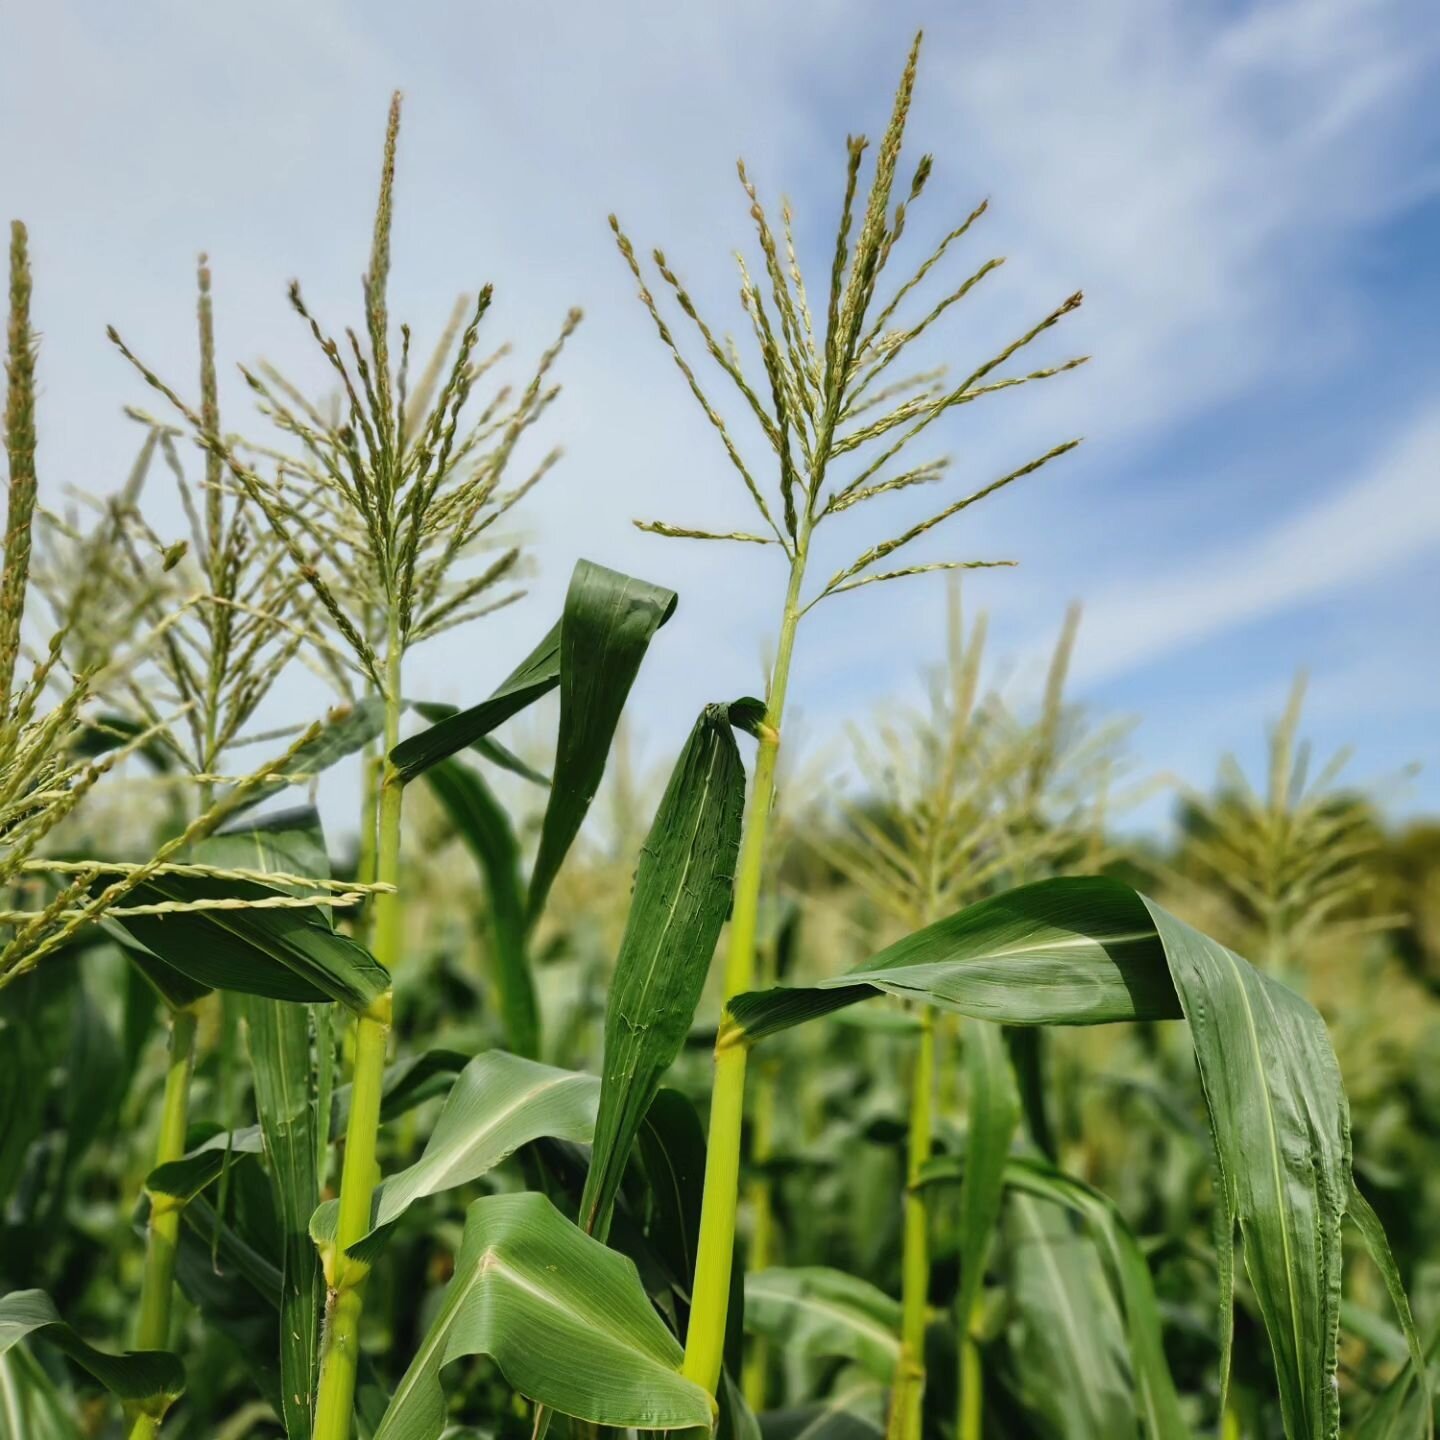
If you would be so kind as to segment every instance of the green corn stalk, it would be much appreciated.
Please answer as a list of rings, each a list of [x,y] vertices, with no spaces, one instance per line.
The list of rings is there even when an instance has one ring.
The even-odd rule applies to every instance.
[[[852,243],[865,140],[852,137],[847,146],[846,183],[825,314],[817,327],[795,251],[790,207],[785,203],[778,238],[742,163],[739,175],[755,221],[770,301],[740,260],[741,295],[764,369],[764,386],[747,381],[737,351],[717,339],[662,250],[652,253],[655,268],[712,360],[734,385],[768,441],[778,465],[778,506],[768,502],[717,408],[711,403],[648,286],[633,244],[612,216],[617,242],[662,340],[736,467],[769,533],[718,531],[660,521],[637,522],[642,529],[675,538],[777,545],[788,569],[741,852],[723,979],[726,1000],[754,986],[757,924],[786,700],[800,621],[819,602],[867,585],[935,571],[978,568],[1014,562],[948,561],[878,571],[878,564],[966,508],[1075,448],[1069,441],[946,506],[927,519],[867,549],[807,599],[804,586],[814,532],[824,520],[890,493],[940,480],[946,462],[932,460],[897,471],[889,468],[905,448],[941,416],[988,393],[1063,373],[1084,362],[1082,357],[1024,375],[990,380],[999,367],[1079,306],[1081,295],[1074,295],[954,386],[935,370],[889,382],[888,369],[903,351],[1002,262],[989,260],[913,324],[898,319],[902,307],[948,250],[984,214],[983,204],[951,232],[888,301],[877,302],[877,285],[905,229],[907,214],[933,173],[931,156],[921,157],[905,197],[891,206],[920,46],[918,36],[906,64]],[[719,1387],[736,1223],[747,1050],[742,1034],[724,1017],[716,1044],[705,1192],[686,1351],[686,1374],[715,1394]],[[836,478],[846,456],[871,451],[845,479]]]

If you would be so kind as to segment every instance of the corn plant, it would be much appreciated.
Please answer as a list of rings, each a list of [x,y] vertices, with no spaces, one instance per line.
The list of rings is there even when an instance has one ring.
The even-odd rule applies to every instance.
[[[241,370],[274,434],[263,442],[221,428],[206,273],[201,272],[199,400],[113,338],[173,414],[134,412],[145,437],[132,477],[93,516],[53,516],[43,578],[60,630],[29,687],[16,680],[35,496],[32,343],[23,232],[14,241],[8,417],[11,510],[0,589],[0,660],[8,697],[4,877],[18,896],[0,962],[0,1058],[43,1083],[0,1091],[0,1199],[8,1219],[102,1142],[83,1102],[105,1077],[139,1071],[150,1012],[126,1000],[123,1048],[95,989],[40,994],[62,946],[104,975],[145,976],[167,1001],[172,1038],[157,1115],[140,1085],[109,1144],[128,1172],[100,1201],[49,1202],[26,1221],[66,1304],[27,1284],[0,1298],[0,1438],[115,1433],[114,1420],[52,1352],[120,1398],[131,1440],[283,1432],[288,1440],[434,1440],[455,1432],[642,1431],[1061,1440],[1224,1433],[1329,1440],[1345,1428],[1373,1439],[1428,1432],[1430,1363],[1381,1220],[1353,1174],[1348,1107],[1326,1026],[1306,999],[1128,884],[1109,825],[1117,732],[1085,724],[1063,694],[1077,615],[1063,629],[1037,719],[982,691],[983,619],[966,631],[952,590],[948,649],[927,708],[888,707],[856,739],[861,800],[835,806],[780,747],[800,623],[819,603],[879,582],[1010,562],[889,558],[977,502],[1073,449],[1070,440],[949,500],[816,583],[808,571],[816,529],[904,490],[948,483],[948,461],[918,458],[911,443],[971,400],[1073,370],[1080,358],[1027,370],[1009,364],[1078,306],[1074,295],[958,378],[890,368],[1001,263],[987,259],[925,299],[985,211],[980,205],[893,283],[933,162],[900,174],[918,39],[869,174],[864,140],[848,142],[836,243],[813,312],[787,203],[775,227],[742,165],[759,258],[739,265],[745,349],[703,319],[671,260],[613,232],[650,316],[757,510],[754,530],[705,529],[703,516],[639,522],[667,539],[755,544],[777,553],[785,591],[764,699],[729,690],[664,745],[674,759],[653,805],[621,792],[616,842],[603,856],[576,841],[604,781],[629,789],[616,742],[631,686],[678,609],[674,592],[580,559],[556,620],[478,702],[452,709],[410,694],[405,662],[413,646],[510,604],[524,563],[502,526],[559,452],[520,470],[522,447],[550,413],[573,312],[520,386],[478,395],[506,354],[480,346],[490,289],[454,312],[424,365],[387,302],[400,106],[391,104],[359,327],[332,333],[292,285],[291,306],[325,358],[337,395],[313,399],[269,364]],[[1301,949],[1335,914],[1370,904],[1354,872],[1359,832],[1296,779],[1287,739],[1269,806],[1230,807],[1171,868],[1249,870],[1257,828],[1286,842],[1272,872],[1234,887],[1234,912]],[[1052,1125],[1055,1092],[1032,1037],[1055,1025],[1113,1034],[1126,1021],[1145,1069],[1120,1076],[1165,1118],[1134,1136],[1174,1172],[1112,1188],[1077,1103]],[[148,807],[125,838],[140,860],[102,859],[85,796],[105,772],[147,756],[194,805]],[[285,751],[248,775],[232,759],[292,660],[322,669],[346,703],[322,726],[282,724]],[[365,758],[355,878],[336,863],[314,807],[251,807],[355,753]],[[119,1233],[143,1182],[148,1252],[95,1282],[93,1208]],[[498,739],[499,728],[551,693],[558,697],[553,763]],[[163,535],[144,503],[154,461],[174,474],[190,534]],[[766,463],[744,451],[689,350],[732,384]],[[605,991],[566,998],[567,1013],[604,1014],[601,1054],[551,1005],[557,972]],[[1341,1266],[1348,1219],[1393,1307],[1394,1323]],[[138,1312],[143,1347],[125,1355],[85,1338]],[[458,840],[481,883],[428,853],[437,834]],[[136,1109],[160,1130],[158,1155],[130,1156]],[[742,1190],[750,1206],[751,1274],[735,1258]],[[748,1168],[743,1154],[748,1056],[756,1046]],[[54,1117],[57,1068],[79,1097]],[[1192,1105],[1173,1048],[1201,1078]],[[739,735],[757,742],[749,785]],[[19,1267],[7,1232],[0,1272]]]
[[[726,1000],[747,991],[755,981],[755,941],[766,841],[791,663],[800,621],[816,605],[865,586],[939,570],[971,569],[1012,562],[966,560],[876,569],[892,555],[962,511],[1076,448],[1069,440],[939,509],[933,516],[867,548],[810,594],[804,588],[812,538],[818,525],[900,490],[939,481],[947,467],[943,458],[912,463],[912,443],[949,411],[999,390],[1054,377],[1083,363],[1083,357],[1021,375],[991,379],[1000,367],[1079,306],[1076,293],[955,384],[931,371],[897,378],[890,368],[916,340],[1002,263],[988,259],[913,322],[900,313],[950,250],[985,212],[982,202],[883,300],[880,281],[904,233],[909,209],[923,194],[933,170],[932,157],[922,157],[902,198],[892,205],[919,54],[918,38],[904,71],[862,210],[856,204],[867,141],[853,136],[848,143],[844,195],[823,317],[813,315],[794,245],[790,206],[784,204],[778,239],[742,162],[738,173],[755,221],[768,297],[740,260],[741,299],[760,354],[765,382],[747,379],[736,350],[715,335],[662,250],[652,252],[655,271],[697,333],[709,358],[733,384],[774,454],[779,481],[768,499],[687,360],[644,277],[633,243],[613,220],[617,241],[661,336],[743,480],[768,533],[715,532],[661,521],[640,522],[641,528],[672,537],[775,545],[785,558],[788,577],[769,682],[725,962]],[[714,1394],[720,1378],[732,1260],[746,1056],[742,1033],[727,1021],[717,1044],[704,1226],[695,1282],[695,1314],[687,1339],[687,1373]]]

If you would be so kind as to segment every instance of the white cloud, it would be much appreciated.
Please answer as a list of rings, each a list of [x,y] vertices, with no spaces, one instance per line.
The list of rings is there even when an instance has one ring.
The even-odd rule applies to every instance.
[[[1425,409],[1353,480],[1316,499],[1255,536],[1226,539],[1176,565],[1103,589],[1086,604],[1085,642],[1074,669],[1078,682],[1091,684],[1142,666],[1146,661],[1245,622],[1256,621],[1379,575],[1391,580],[1410,563],[1440,546],[1440,407]]]

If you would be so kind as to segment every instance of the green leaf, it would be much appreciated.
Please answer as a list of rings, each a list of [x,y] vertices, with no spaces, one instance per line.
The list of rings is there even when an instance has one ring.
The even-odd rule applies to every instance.
[[[852,1361],[877,1380],[890,1381],[899,1359],[900,1304],[869,1283],[835,1269],[823,1267],[770,1268],[745,1277],[745,1328],[749,1332],[768,1337],[791,1354],[811,1358],[843,1358]]]
[[[132,743],[151,728],[149,724],[118,713],[107,713],[81,725],[71,743],[75,752],[88,758],[96,758]],[[155,771],[168,774],[174,767],[174,754],[157,738],[153,738],[139,745],[138,752]]]
[[[757,1039],[882,992],[943,1005],[980,1018],[1012,1024],[1090,1024],[1117,1020],[1181,1018],[1182,1010],[1165,963],[1165,953],[1141,895],[1116,880],[1083,878],[1040,882],[987,899],[898,941],[855,970],[823,980],[814,989],[784,988],[737,997],[730,1007],[732,1018],[747,1036]]]
[[[793,1409],[767,1412],[760,1420],[763,1440],[878,1440],[884,1433],[884,1413],[885,1391],[877,1382],[866,1380],[856,1384],[847,1384],[820,1404]]]
[[[543,1136],[585,1143],[592,1137],[601,1083],[594,1077],[545,1065],[500,1051],[491,1051],[472,1060],[454,1084],[419,1161],[389,1177],[374,1192],[371,1231],[348,1251],[367,1262],[379,1253],[390,1228],[416,1200],[446,1191],[479,1178],[523,1145]],[[320,1205],[311,1218],[310,1233],[317,1246],[333,1244],[339,1202],[332,1200]]]
[[[542,787],[551,785],[551,778],[530,766],[521,758],[492,736],[482,736],[466,747],[497,766]],[[411,701],[408,706],[432,725],[460,713],[458,706],[440,702],[423,702]]]
[[[584,1234],[538,1193],[518,1193],[481,1198],[470,1206],[455,1272],[430,1328],[392,1398],[375,1440],[437,1440],[448,1420],[440,1376],[445,1365],[468,1355],[489,1355],[514,1389],[539,1405],[600,1425],[655,1430],[711,1426],[712,1410],[708,1394],[679,1373],[684,1354],[647,1299],[633,1263]]]
[[[615,664],[616,675],[599,679],[601,701],[611,686],[623,684],[621,703],[634,675],[624,679],[624,666],[637,664],[655,630],[674,612],[674,594],[582,560],[576,566],[561,618],[532,651],[484,702],[449,716],[396,746],[389,757],[401,783],[407,783],[431,766],[480,740],[496,727],[561,684],[566,666],[583,665],[586,675],[574,679],[571,709],[574,724],[585,722],[586,714],[574,714],[574,704],[592,699],[593,677],[586,680],[592,666]],[[562,635],[568,625],[575,647],[587,639],[598,639],[611,649],[606,661],[567,645]],[[561,801],[551,848],[559,839],[562,819],[576,802],[573,795]],[[561,782],[567,790],[584,778],[572,765],[572,772]],[[583,744],[571,752],[574,763],[582,761]],[[603,718],[604,705],[597,703],[595,718]],[[562,752],[566,744],[562,717]]]
[[[637,1136],[652,1205],[646,1230],[647,1237],[687,1303],[696,1258],[706,1156],[705,1132],[692,1103],[682,1092],[664,1087],[654,1096]]]
[[[84,1440],[73,1418],[75,1407],[73,1397],[62,1396],[59,1388],[25,1347],[14,1347],[0,1357],[0,1440]]]
[[[520,876],[520,847],[509,818],[480,774],[452,758],[438,763],[425,772],[427,782],[485,877],[489,900],[491,951],[494,963],[494,987],[510,1050],[532,1059],[539,1054],[540,1020],[537,997],[527,955],[524,890]]]
[[[969,1122],[959,1220],[961,1272],[956,1314],[962,1334],[972,1325],[980,1295],[987,1261],[1000,1218],[1007,1165],[1019,1117],[1019,1098],[1000,1028],[982,1021],[971,1021],[964,1032],[964,1061],[968,1081],[967,1112]]]
[[[159,1418],[185,1390],[184,1370],[178,1357],[167,1351],[138,1351],[116,1355],[94,1349],[62,1319],[51,1300],[42,1290],[16,1291],[0,1298],[0,1357],[23,1339],[41,1340],[62,1351],[134,1411]]]
[[[1002,1185],[1012,1191],[1067,1208],[1085,1222],[1122,1304],[1130,1370],[1135,1384],[1136,1406],[1153,1440],[1188,1440],[1189,1432],[1183,1419],[1164,1348],[1162,1328],[1151,1275],[1137,1239],[1107,1195],[1062,1172],[1046,1160],[1028,1156],[1006,1156],[1002,1170]],[[924,1182],[961,1179],[962,1207],[969,1182],[971,1160],[968,1148],[965,1156],[940,1157],[926,1165]],[[1106,1366],[1093,1358],[1079,1362],[1085,1375],[1102,1373]],[[1045,1281],[1039,1257],[1032,1257],[1042,1292]],[[1066,1276],[1049,1284],[1064,1295]],[[1059,1231],[1064,1247],[1073,1237],[1073,1232]],[[1094,1343],[1090,1336],[1080,1342],[1085,1350]],[[1055,1223],[1041,1216],[1041,1227]],[[1056,1319],[1066,1318],[1057,1310]],[[1091,1415],[1098,1420],[1103,1411]]]
[[[203,986],[301,1003],[336,1000],[361,1013],[391,986],[389,974],[362,946],[302,909],[252,908],[177,912],[124,918],[123,925],[133,941],[172,970]],[[177,872],[154,876],[133,890],[130,903],[149,904],[223,898],[250,901],[279,893],[274,888],[247,881],[223,880]]]
[[[352,706],[342,707],[333,712],[315,738],[295,751],[288,764],[285,775],[312,777],[317,776],[343,759],[358,752],[383,735],[385,718],[384,700],[372,694]],[[274,797],[276,785],[260,785],[231,812],[237,817]]]
[[[212,1135],[178,1159],[152,1169],[144,1185],[149,1193],[170,1195],[187,1201],[202,1192],[222,1174],[228,1151],[232,1159],[264,1153],[264,1137],[258,1124]],[[465,1056],[451,1050],[434,1050],[400,1060],[387,1069],[382,1095],[381,1118],[387,1123],[430,1098],[447,1093],[455,1076],[466,1064]],[[328,1139],[335,1140],[344,1134],[350,1099],[349,1085],[336,1090]]]
[[[306,1224],[320,1200],[320,1169],[323,1135],[317,1100],[318,1079],[312,1057],[313,1024],[319,1009],[248,995],[242,998],[256,1104],[281,1232],[278,1346],[280,1411],[289,1440],[309,1440],[318,1373],[317,1360],[326,1284]],[[198,858],[211,865],[275,871],[317,880],[330,879],[331,867],[318,812],[312,807],[302,807],[222,832],[198,846]]]
[[[1017,1321],[1011,1343],[1016,1359],[1017,1381],[1028,1410],[1045,1421],[1047,1432],[1061,1440],[1125,1440],[1138,1435],[1137,1412],[1126,1364],[1126,1338],[1121,1317],[1105,1276],[1094,1237],[1076,1230],[1064,1208],[1026,1194],[1012,1195],[1008,1210],[1012,1275],[1010,1294]]]
[[[264,1139],[260,1125],[254,1125],[231,1132],[221,1132],[209,1138],[180,1158],[154,1167],[146,1177],[145,1188],[151,1195],[164,1195],[188,1202],[219,1178],[229,1158],[264,1153]]]
[[[686,1040],[730,903],[745,797],[745,772],[724,706],[709,706],[698,719],[673,770],[639,859],[631,904],[607,1003],[602,1090],[590,1170],[580,1208],[583,1228],[604,1238],[612,1208],[637,1132],[665,1074]]]
[[[1347,1216],[1356,1227],[1389,1292],[1409,1354],[1409,1372],[1420,1381],[1416,1387],[1424,1417],[1424,1434],[1432,1440],[1434,1435],[1433,1400],[1423,1344],[1414,1320],[1402,1280],[1382,1224],[1372,1207],[1355,1185],[1352,1178]]]
[[[309,1440],[325,1285],[316,1253],[308,1235],[307,1222],[320,1200],[318,1122],[313,1085],[311,1014],[307,1008],[246,995],[244,1003],[256,1103],[283,1231],[280,1354],[282,1417],[290,1440]]]
[[[1216,1151],[1220,1213],[1217,1249],[1221,1304],[1221,1385],[1228,1382],[1232,1327],[1234,1230],[1243,1233],[1245,1266],[1270,1339],[1287,1436],[1299,1440],[1334,1440],[1340,1423],[1335,1375],[1339,1308],[1340,1227],[1351,1187],[1348,1109],[1325,1023],[1306,1001],[1116,879],[1060,879],[1027,886],[976,905],[902,940],[861,967],[810,990],[778,990],[739,998],[730,1008],[736,1025],[753,1038],[822,1012],[837,994],[852,999],[885,990],[1009,1024],[1067,1024],[1187,1018]]]
[[[673,614],[678,599],[674,592],[582,560],[576,566],[567,595],[560,628],[560,715],[554,774],[529,889],[527,910],[530,923],[538,917],[553,882],[597,792],[623,707],[654,634]]]

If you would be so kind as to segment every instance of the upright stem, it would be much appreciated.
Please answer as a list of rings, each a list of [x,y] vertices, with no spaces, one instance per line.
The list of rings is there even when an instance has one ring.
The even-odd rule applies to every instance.
[[[800,609],[799,597],[805,566],[808,529],[802,526],[791,566],[790,577],[739,860],[724,975],[724,995],[727,1006],[718,1033],[699,1238],[684,1366],[685,1375],[716,1395],[722,1367],[735,1236],[747,1045],[728,1015],[728,1000],[754,987],[755,945],[769,818],[773,803],[781,724]]]
[[[349,1440],[359,1357],[359,1330],[369,1266],[346,1255],[347,1249],[370,1230],[372,1199],[379,1177],[377,1154],[381,1101],[392,1008],[391,994],[387,991],[357,1021],[351,1100],[341,1176],[337,1229],[333,1247],[325,1258],[329,1294],[312,1440]],[[376,880],[391,887],[398,884],[402,783],[387,759],[379,788]],[[375,895],[373,954],[393,974],[402,952],[402,916],[399,894],[392,890]],[[387,756],[398,742],[401,707],[401,647],[397,623],[392,620],[387,651],[385,749]]]
[[[919,1011],[919,1030],[912,1081],[907,1163],[907,1179],[904,1206],[901,1345],[892,1392],[888,1431],[889,1440],[919,1440],[926,1375],[924,1349],[929,1287],[928,1212],[921,1184],[923,1167],[931,1156],[933,1128],[933,1097],[935,1082],[935,1016],[932,1008],[923,1005]]]
[[[183,1201],[169,1195],[152,1195],[136,1339],[136,1349],[164,1349],[168,1346],[174,1274]],[[190,1077],[194,1062],[197,1019],[194,1009],[184,1008],[172,1013],[160,1133],[155,1156],[156,1166],[181,1158],[185,1152]]]
[[[752,1226],[749,1265],[753,1272],[765,1271],[774,1263],[775,1222],[771,1175],[765,1167],[773,1154],[776,1070],[772,1060],[761,1065],[756,1078],[753,1112],[752,1154],[759,1171],[749,1185],[749,1199],[752,1215]],[[753,1338],[744,1369],[743,1388],[747,1404],[758,1414],[765,1408],[770,1351],[764,1336]]]
[[[957,1427],[957,1440],[982,1440],[983,1404],[983,1382],[979,1346],[968,1327],[962,1336],[960,1344],[960,1388]]]

